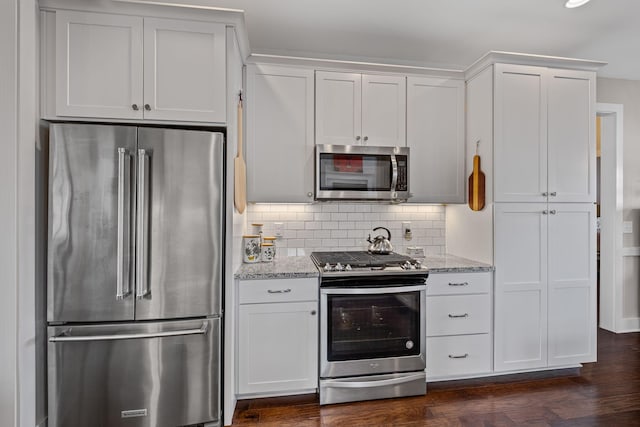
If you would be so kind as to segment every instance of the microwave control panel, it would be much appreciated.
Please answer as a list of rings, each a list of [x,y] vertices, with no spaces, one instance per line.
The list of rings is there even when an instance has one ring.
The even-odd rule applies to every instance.
[[[407,156],[401,155],[396,155],[397,166],[398,174],[396,187],[396,191],[400,192],[403,191],[408,191],[408,165]]]

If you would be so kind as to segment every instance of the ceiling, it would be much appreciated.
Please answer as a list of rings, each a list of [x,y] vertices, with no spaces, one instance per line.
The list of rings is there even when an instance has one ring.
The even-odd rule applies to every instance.
[[[598,76],[640,80],[640,0],[595,0],[577,9],[564,8],[565,0],[176,0],[179,2],[244,10],[251,51],[255,53],[388,63],[443,68],[464,69],[485,53],[492,50],[570,57],[609,62],[599,71]]]

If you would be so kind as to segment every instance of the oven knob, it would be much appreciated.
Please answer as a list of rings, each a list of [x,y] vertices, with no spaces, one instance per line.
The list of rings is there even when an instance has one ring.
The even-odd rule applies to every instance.
[[[422,267],[422,265],[420,261],[419,260],[415,260],[414,265],[416,269],[421,269]]]
[[[341,263],[337,263],[335,266],[335,270],[338,271],[343,271],[344,269],[344,265],[343,267]]]
[[[323,268],[324,271],[331,271],[332,269],[331,265],[328,263],[327,262]]]
[[[406,342],[405,345],[407,349],[411,349],[415,346],[414,345],[413,341],[410,340]]]
[[[352,266],[351,268],[350,264],[346,264],[346,266],[344,268],[345,271],[350,271],[352,270]]]

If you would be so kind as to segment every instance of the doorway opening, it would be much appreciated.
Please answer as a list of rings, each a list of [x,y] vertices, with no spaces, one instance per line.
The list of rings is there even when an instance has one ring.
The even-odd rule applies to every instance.
[[[623,332],[623,319],[622,315],[624,266],[623,259],[623,106],[619,104],[610,104],[598,103],[596,107],[597,153],[597,200],[598,234],[597,246],[598,254],[598,323],[599,327],[615,332]]]

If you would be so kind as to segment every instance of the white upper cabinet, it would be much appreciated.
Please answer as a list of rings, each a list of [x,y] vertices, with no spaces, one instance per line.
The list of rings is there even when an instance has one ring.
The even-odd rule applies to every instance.
[[[143,119],[143,19],[139,17],[64,11],[56,11],[56,115],[64,116]]]
[[[546,118],[547,113],[545,68],[525,66],[497,64],[495,68],[495,81],[494,170],[495,202],[546,202],[547,174],[547,151]]]
[[[314,102],[313,92],[314,84],[314,71],[309,69],[258,64],[250,64],[247,68],[247,89],[246,98],[247,132],[246,150],[247,162],[247,200],[253,202],[312,202],[314,194],[314,153],[313,122]]]
[[[57,11],[55,57],[56,66],[55,115],[66,117],[83,117],[103,119],[147,119],[222,123],[226,122],[225,41],[225,24],[149,18],[81,12]]]
[[[161,120],[178,120],[222,123],[226,121],[225,107],[226,103],[225,88],[225,28],[224,24],[144,18],[144,86],[145,118]]]
[[[316,144],[391,146],[406,146],[406,78],[401,76],[369,75],[365,74],[316,71]]]
[[[596,195],[595,114],[594,108],[595,96],[595,80],[592,72],[550,69],[548,75],[548,178],[549,202],[595,202]]]
[[[595,202],[595,151],[594,128],[595,76],[593,72],[576,71],[517,65],[497,64],[495,68],[495,98],[494,181],[496,202]]]
[[[425,77],[407,77],[407,145],[410,149],[411,162],[410,167],[410,190],[413,195],[409,200],[410,202],[443,203],[464,203],[466,199],[465,194],[465,181],[464,98],[464,81],[459,80]]]

